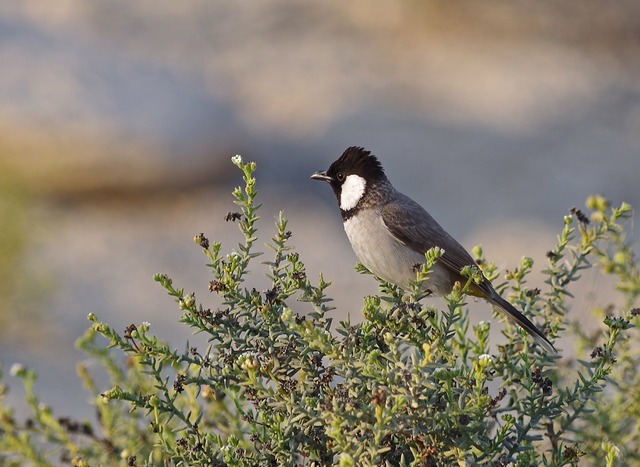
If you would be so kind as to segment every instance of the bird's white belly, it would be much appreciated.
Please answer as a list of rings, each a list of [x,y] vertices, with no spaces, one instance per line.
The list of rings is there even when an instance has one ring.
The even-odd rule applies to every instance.
[[[353,249],[361,263],[377,276],[400,287],[407,288],[410,282],[416,280],[416,272],[414,268],[416,264],[425,262],[424,255],[408,247],[395,238],[389,231],[380,217],[372,210],[365,210],[358,213],[344,222],[344,227]],[[436,264],[426,285],[439,295],[449,293],[452,284],[442,266]]]

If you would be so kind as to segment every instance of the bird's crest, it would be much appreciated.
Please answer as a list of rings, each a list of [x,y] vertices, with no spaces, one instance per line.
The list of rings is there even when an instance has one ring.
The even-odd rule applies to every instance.
[[[370,151],[358,146],[353,146],[346,149],[342,155],[333,163],[328,172],[341,171],[357,174],[368,180],[377,180],[385,177],[384,170],[376,156],[372,155]]]

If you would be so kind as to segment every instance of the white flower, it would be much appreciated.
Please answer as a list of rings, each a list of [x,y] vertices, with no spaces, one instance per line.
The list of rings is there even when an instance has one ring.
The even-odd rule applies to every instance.
[[[252,351],[245,351],[239,356],[238,361],[240,368],[246,371],[252,370],[256,370],[260,365],[260,361],[259,361],[257,353]]]
[[[189,308],[195,304],[195,294],[191,293],[191,294],[184,295],[182,299],[180,300],[179,301],[179,309],[184,310]]]
[[[25,366],[19,363],[15,363],[11,366],[10,371],[10,375],[14,377],[19,376],[17,375],[25,370]]]
[[[151,324],[151,323],[147,321],[143,321],[142,324],[142,326],[148,328],[146,329],[150,328]]]
[[[232,163],[233,163],[236,165],[240,165],[242,162],[242,156],[238,154],[237,154],[231,158]]]
[[[493,359],[491,355],[487,354],[483,354],[479,356],[478,359],[479,364],[483,366],[487,366],[493,363]]]

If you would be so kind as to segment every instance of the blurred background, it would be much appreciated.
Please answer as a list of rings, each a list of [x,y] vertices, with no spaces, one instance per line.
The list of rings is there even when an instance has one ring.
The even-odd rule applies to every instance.
[[[380,157],[392,182],[427,208],[466,247],[482,244],[488,257],[503,268],[514,268],[523,255],[533,256],[540,271],[562,225],[562,216],[593,192],[640,207],[640,2],[629,0],[603,3],[598,0],[555,2],[517,1],[383,1],[160,1],[0,0],[0,359],[6,371],[16,361],[39,371],[38,391],[59,415],[92,415],[74,368],[83,357],[72,343],[86,328],[89,311],[121,331],[130,323],[151,322],[151,330],[179,348],[190,334],[176,323],[181,312],[151,277],[161,271],[211,306],[205,258],[191,240],[199,231],[222,243],[228,253],[240,239],[236,226],[223,218],[233,207],[230,190],[242,180],[229,158],[237,153],[258,162],[262,241],[270,239],[279,209],[289,218],[293,242],[312,276],[324,273],[339,312],[359,321],[363,295],[375,293],[375,281],[352,271],[356,260],[344,234],[334,198],[327,186],[308,180],[311,172],[326,168],[349,145],[363,145]],[[615,302],[615,296],[595,277],[576,296],[576,310]],[[18,383],[9,377],[12,387],[8,402],[23,408]],[[490,319],[490,307],[478,302],[473,320]],[[258,270],[253,285],[267,287]],[[529,285],[543,286],[539,272]]]

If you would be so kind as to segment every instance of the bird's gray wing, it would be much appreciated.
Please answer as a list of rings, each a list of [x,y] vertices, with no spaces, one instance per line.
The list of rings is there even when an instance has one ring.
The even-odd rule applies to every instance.
[[[425,209],[405,195],[399,194],[394,201],[384,205],[381,213],[384,224],[394,236],[405,245],[422,254],[431,248],[436,247],[442,248],[444,253],[439,261],[453,273],[457,275],[456,280],[463,280],[460,272],[463,267],[477,264],[467,251],[450,235],[441,227]],[[490,290],[484,290],[483,284],[479,284],[481,289],[488,294]]]
[[[463,267],[477,264],[467,251],[432,218],[428,212],[412,200],[404,195],[398,194],[398,198],[392,202],[383,206],[381,215],[384,223],[391,233],[401,242],[408,247],[423,253],[433,247],[439,247],[444,249],[444,254],[439,259],[440,263],[446,267],[454,274],[455,280],[465,281],[460,272]],[[483,280],[478,284],[472,284],[469,293],[482,297],[501,309],[513,320],[534,337],[536,341],[549,351],[556,353],[555,347],[539,329],[524,315],[498,294],[487,279],[483,275]]]

